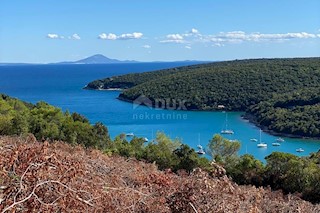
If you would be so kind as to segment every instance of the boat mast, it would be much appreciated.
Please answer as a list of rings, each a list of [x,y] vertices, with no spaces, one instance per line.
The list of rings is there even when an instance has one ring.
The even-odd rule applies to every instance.
[[[227,115],[228,115],[226,111],[226,128],[225,130],[228,130],[228,116]]]
[[[261,138],[261,134],[262,130],[260,128],[260,143],[262,143]]]

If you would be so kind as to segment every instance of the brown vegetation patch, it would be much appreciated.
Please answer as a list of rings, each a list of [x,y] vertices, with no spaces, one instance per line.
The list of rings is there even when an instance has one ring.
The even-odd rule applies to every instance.
[[[243,212],[320,212],[320,206],[312,204],[292,195],[285,196],[280,192],[273,192],[269,189],[259,188],[248,186],[239,186],[231,181],[226,176],[218,177],[213,177],[197,168],[190,176],[182,172],[178,175],[168,171],[159,171],[154,164],[147,164],[138,160],[114,156],[110,157],[96,150],[86,149],[79,146],[73,147],[61,142],[50,143],[46,142],[40,143],[30,136],[26,139],[7,137],[0,137],[0,212],[118,212]]]

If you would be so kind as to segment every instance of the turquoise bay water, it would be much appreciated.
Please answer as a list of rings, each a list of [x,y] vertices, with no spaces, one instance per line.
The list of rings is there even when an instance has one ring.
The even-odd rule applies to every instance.
[[[214,134],[218,133],[224,128],[226,115],[221,112],[167,111],[169,110],[150,109],[142,106],[134,106],[130,103],[120,101],[115,98],[119,95],[119,91],[97,91],[83,90],[82,88],[89,82],[96,79],[122,74],[155,70],[190,64],[192,63],[138,63],[136,64],[83,65],[38,65],[0,66],[0,93],[4,93],[17,98],[34,103],[42,100],[61,108],[73,112],[79,112],[89,118],[92,123],[100,121],[107,125],[111,136],[114,137],[118,134],[132,132],[137,136],[146,137],[150,140],[155,137],[156,131],[162,131],[174,138],[178,137],[185,143],[196,149],[200,138],[200,145],[205,146]],[[228,112],[228,127],[234,130],[235,134],[226,137],[230,139],[236,139],[240,140],[242,145],[240,154],[250,153],[260,160],[264,160],[264,157],[275,151],[287,152],[303,156],[307,155],[320,149],[320,141],[286,138],[281,146],[275,147],[270,144],[276,141],[276,137],[263,132],[261,136],[263,142],[268,144],[268,148],[257,148],[256,143],[249,140],[256,137],[259,141],[259,129],[252,124],[241,118],[241,113],[237,112]],[[297,154],[296,149],[302,147],[305,151]]]

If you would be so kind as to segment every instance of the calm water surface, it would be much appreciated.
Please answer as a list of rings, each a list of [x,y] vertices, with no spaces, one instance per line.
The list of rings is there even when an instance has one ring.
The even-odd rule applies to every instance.
[[[201,112],[171,111],[155,109],[139,106],[133,106],[132,104],[120,101],[115,98],[119,95],[119,91],[97,91],[83,90],[82,88],[89,82],[96,79],[122,74],[155,70],[179,66],[189,64],[187,63],[138,63],[136,64],[83,65],[38,65],[0,66],[0,93],[4,93],[17,98],[34,103],[42,100],[61,108],[73,112],[79,112],[89,118],[92,123],[100,121],[107,125],[110,133],[112,137],[124,133],[133,132],[136,136],[146,137],[150,140],[155,137],[156,131],[162,131],[174,138],[178,137],[185,143],[196,149],[199,143],[204,147],[215,133],[219,133],[224,128],[226,115],[220,112]],[[235,134],[230,136],[225,136],[231,139],[237,139],[241,141],[242,145],[240,154],[250,153],[260,160],[264,160],[264,157],[275,151],[288,152],[302,156],[320,150],[320,141],[285,138],[285,142],[281,143],[281,146],[275,147],[270,144],[275,141],[277,137],[262,132],[261,139],[268,144],[268,148],[257,148],[256,143],[249,140],[256,137],[259,141],[259,129],[245,120],[241,119],[241,113],[237,112],[232,112],[228,114],[228,126],[234,130]],[[296,149],[302,147],[305,151],[297,154]]]

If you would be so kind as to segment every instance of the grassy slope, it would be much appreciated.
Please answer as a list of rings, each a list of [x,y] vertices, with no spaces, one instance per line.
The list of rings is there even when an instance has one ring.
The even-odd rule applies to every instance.
[[[154,164],[147,164],[131,159],[127,159],[120,157],[109,157],[96,150],[87,150],[78,146],[74,147],[61,142],[49,143],[39,143],[30,135],[27,139],[8,137],[0,137],[0,165],[2,169],[0,174],[1,184],[1,198],[0,209],[13,211],[58,212],[72,211],[93,212],[186,212],[195,212],[194,208],[199,212],[297,212],[320,212],[320,206],[304,201],[293,195],[284,196],[281,192],[271,192],[270,189],[257,188],[250,186],[239,186],[232,182],[225,176],[218,177],[214,175],[212,177],[205,173],[198,170],[190,175],[183,174],[177,175],[170,172],[159,171]]]

